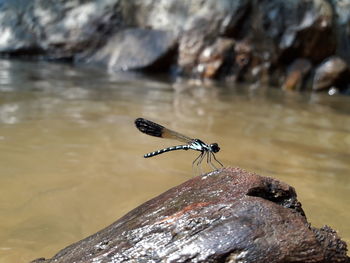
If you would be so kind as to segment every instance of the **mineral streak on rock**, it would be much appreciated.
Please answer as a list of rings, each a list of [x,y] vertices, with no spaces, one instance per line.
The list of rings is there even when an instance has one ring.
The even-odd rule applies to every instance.
[[[346,245],[331,228],[327,227],[317,229],[310,226],[298,201],[293,187],[274,179],[265,177],[236,168],[227,168],[202,176],[197,176],[145,203],[133,210],[111,225],[91,236],[67,247],[50,259],[46,260],[42,258],[33,262],[53,262],[57,263],[82,262],[242,262],[270,262],[274,263],[303,262],[349,262],[346,253]]]

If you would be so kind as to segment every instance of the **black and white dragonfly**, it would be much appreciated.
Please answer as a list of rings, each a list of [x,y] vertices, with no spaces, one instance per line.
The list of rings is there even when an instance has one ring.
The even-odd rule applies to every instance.
[[[212,162],[212,158],[222,167],[223,167],[222,163],[216,159],[215,155],[220,149],[217,143],[207,144],[199,139],[193,139],[181,134],[166,128],[158,124],[148,120],[141,118],[137,118],[135,122],[136,127],[142,132],[148,135],[157,137],[164,138],[174,139],[185,143],[185,145],[172,146],[152,152],[145,154],[143,158],[148,158],[167,152],[177,150],[188,150],[190,149],[202,152],[193,162],[192,165],[199,166],[202,162],[205,157],[207,158],[207,162],[212,168],[216,170],[217,168]]]

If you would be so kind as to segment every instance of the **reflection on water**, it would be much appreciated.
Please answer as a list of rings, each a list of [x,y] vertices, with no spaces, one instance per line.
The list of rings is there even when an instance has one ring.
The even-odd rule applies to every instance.
[[[109,75],[97,70],[73,68],[67,65],[40,63],[0,61],[0,186],[0,262],[26,262],[37,257],[49,257],[62,248],[93,233],[106,226],[139,204],[192,177],[191,163],[198,153],[187,151],[173,152],[148,159],[142,158],[142,154],[168,146],[177,144],[173,141],[162,140],[139,133],[132,123],[136,117],[146,117],[187,135],[200,138],[209,143],[216,142],[222,147],[217,156],[226,166],[237,166],[288,182],[295,187],[310,222],[315,226],[330,225],[348,242],[350,241],[349,179],[350,169],[350,106],[348,97],[330,97],[319,94],[312,95],[281,92],[277,90],[257,86],[245,87],[217,86],[206,84],[204,88],[179,82],[171,84],[167,81],[147,80],[135,74],[123,75]]]

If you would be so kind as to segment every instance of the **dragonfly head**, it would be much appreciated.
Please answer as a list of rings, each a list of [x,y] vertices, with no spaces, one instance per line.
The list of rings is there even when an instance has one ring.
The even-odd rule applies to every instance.
[[[209,145],[212,152],[215,153],[219,152],[220,148],[217,143],[213,143]]]

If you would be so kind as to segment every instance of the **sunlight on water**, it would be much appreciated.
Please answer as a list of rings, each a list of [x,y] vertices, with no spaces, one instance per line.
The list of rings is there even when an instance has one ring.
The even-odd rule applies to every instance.
[[[39,257],[51,257],[54,253],[68,245],[100,230],[143,202],[190,178],[193,174],[191,164],[199,153],[188,151],[171,152],[148,159],[142,158],[143,154],[169,146],[177,145],[177,142],[148,136],[139,132],[134,126],[134,118],[145,117],[191,137],[199,138],[208,143],[217,142],[222,149],[216,156],[226,166],[238,166],[262,175],[276,177],[295,187],[309,221],[316,227],[326,224],[336,229],[344,240],[350,242],[350,194],[350,139],[349,98],[289,93],[262,87],[216,87],[209,84],[203,88],[195,85],[143,79],[136,75],[113,76],[91,69],[77,69],[69,66],[40,63],[0,61],[0,186],[0,261],[5,263],[26,262]]]

